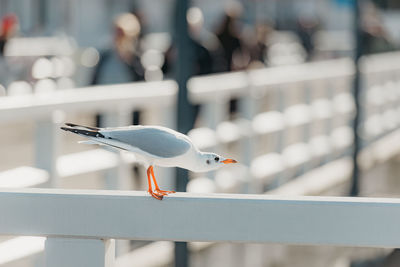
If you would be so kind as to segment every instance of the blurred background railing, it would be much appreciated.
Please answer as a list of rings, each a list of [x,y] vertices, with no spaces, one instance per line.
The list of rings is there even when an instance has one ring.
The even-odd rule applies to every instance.
[[[354,96],[354,78],[358,68],[361,75],[359,121],[357,128],[361,143],[359,156],[360,174],[360,196],[398,196],[397,170],[400,147],[400,63],[398,22],[400,18],[396,1],[265,1],[246,1],[204,2],[180,0],[174,1],[92,1],[2,0],[0,4],[0,188],[47,187],[55,188],[145,190],[145,173],[132,155],[79,144],[80,138],[60,131],[59,126],[68,121],[83,125],[116,126],[135,124],[156,124],[182,130],[180,92],[184,91],[185,113],[193,120],[183,128],[200,149],[212,151],[238,159],[240,164],[205,174],[189,173],[186,191],[200,193],[242,193],[301,195],[348,195],[353,174],[354,132],[353,123],[357,108]],[[337,248],[309,251],[305,248],[246,244],[188,243],[189,257],[183,245],[183,265],[176,261],[175,266],[210,266],[294,266],[352,266],[352,260],[388,255],[388,250],[352,250],[352,255]],[[126,241],[116,240],[117,266],[129,266],[139,261],[141,266],[168,266],[174,262],[173,244],[168,242]],[[43,266],[44,239],[32,237],[11,237],[0,237],[0,266]],[[162,186],[173,189],[176,185],[174,169],[156,168]],[[358,2],[361,8],[359,35],[362,45],[358,47],[354,36],[353,13]],[[357,67],[352,59],[357,46],[363,55]],[[292,264],[286,255],[314,255],[314,257],[293,256]],[[150,255],[161,255],[156,259]]]
[[[213,151],[239,158],[240,165],[218,171],[207,176],[192,174],[188,187],[188,192],[256,193],[290,191],[291,183],[297,183],[295,193],[318,194],[348,181],[351,175],[352,132],[351,121],[354,114],[354,106],[351,90],[351,79],[354,72],[352,62],[346,58],[298,65],[197,77],[192,78],[188,84],[190,101],[201,106],[195,127],[188,134],[200,149]],[[32,163],[5,170],[0,173],[1,187],[34,187],[43,186],[77,188],[142,189],[145,179],[131,178],[140,176],[137,170],[132,172],[131,164],[135,162],[134,156],[123,153],[118,154],[102,149],[89,149],[72,144],[80,138],[67,136],[58,129],[63,121],[70,120],[90,124],[94,122],[96,112],[103,112],[105,125],[129,125],[129,116],[135,110],[141,109],[143,123],[164,125],[174,128],[176,89],[174,81],[126,84],[115,86],[98,86],[57,91],[45,95],[35,94],[0,97],[0,118],[4,129],[20,129],[31,133],[35,137],[28,141],[34,149]],[[362,67],[365,101],[362,123],[362,131],[364,156],[362,162],[366,169],[398,152],[400,147],[390,141],[398,136],[400,92],[398,88],[400,68],[400,53],[392,53],[364,57]],[[165,170],[160,181],[169,187],[173,186],[172,173]],[[129,245],[122,241],[116,247],[124,252],[130,251]],[[43,248],[43,240],[37,237],[36,252]],[[19,126],[18,121],[35,123],[30,127]],[[15,238],[4,241],[26,243],[25,239]],[[236,103],[235,111],[229,108],[233,98]],[[381,65],[388,57],[393,64]],[[372,145],[379,142],[384,143],[377,147]],[[21,257],[28,253],[21,249]],[[21,248],[32,249],[21,244]],[[157,246],[153,243],[149,248]],[[166,246],[160,244],[160,249]]]

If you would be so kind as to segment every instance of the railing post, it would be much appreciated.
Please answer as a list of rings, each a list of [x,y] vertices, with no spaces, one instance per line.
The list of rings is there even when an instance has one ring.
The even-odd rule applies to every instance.
[[[245,118],[250,125],[252,120],[256,114],[257,110],[257,102],[253,95],[253,89],[250,87],[248,88],[249,92],[240,100],[240,109],[243,118]],[[241,140],[241,143],[243,154],[240,160],[244,164],[250,169],[251,162],[254,157],[255,140],[254,135],[250,126],[246,136],[246,137]],[[256,179],[253,178],[249,171],[247,181],[247,189],[248,193],[261,193],[263,190],[262,186],[258,183]]]
[[[228,103],[222,99],[219,99],[217,95],[214,100],[207,103],[203,105],[205,121],[207,125],[207,127],[211,129],[216,130],[219,124],[227,118],[228,110],[228,106],[227,108]]]
[[[70,266],[79,267],[113,267],[115,258],[115,241],[112,239],[105,240],[97,239],[85,239],[63,238],[53,238],[51,237],[46,239],[45,248],[46,267],[72,267]]]
[[[56,111],[51,114],[50,118],[37,121],[35,127],[35,154],[34,158],[35,166],[39,168],[43,169],[49,172],[50,181],[49,182],[49,186],[53,187],[57,187],[58,182],[57,160],[59,153],[60,143],[60,130],[59,128],[64,118],[64,113],[61,111]]]
[[[193,63],[191,60],[192,50],[187,19],[186,20],[187,11],[190,5],[190,0],[175,0],[175,27],[174,40],[177,50],[177,62],[175,72],[175,77],[179,87],[177,104],[178,108],[177,113],[177,130],[185,134],[193,127],[195,116],[195,110],[189,102],[188,98],[187,81],[193,73]],[[187,267],[189,264],[189,255],[186,242],[175,242],[175,267]],[[186,191],[186,187],[188,182],[188,171],[178,168],[176,172],[176,191]]]
[[[359,193],[359,185],[360,171],[358,163],[358,156],[361,145],[361,141],[358,130],[359,126],[360,117],[361,109],[360,101],[361,79],[361,75],[359,67],[360,62],[359,62],[363,52],[362,31],[361,14],[361,0],[355,0],[354,3],[354,33],[356,42],[354,52],[354,60],[355,74],[353,84],[353,91],[355,106],[355,116],[353,122],[354,143],[353,158],[353,169],[351,186],[350,191],[350,196],[357,196]]]

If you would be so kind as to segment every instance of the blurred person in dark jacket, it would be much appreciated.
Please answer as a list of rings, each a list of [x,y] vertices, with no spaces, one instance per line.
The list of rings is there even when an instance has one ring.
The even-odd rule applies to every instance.
[[[213,72],[214,61],[213,60],[212,51],[219,42],[216,42],[215,37],[204,29],[203,24],[204,21],[202,11],[197,7],[191,7],[187,13],[187,18],[189,29],[189,38],[192,51],[191,55],[193,64],[191,76],[209,74]],[[162,69],[164,73],[168,76],[173,76],[173,65],[176,61],[177,53],[176,48],[174,44],[172,44],[166,53],[165,58],[165,62]]]
[[[141,26],[136,16],[130,13],[125,13],[118,16],[114,21],[114,34],[112,47],[104,50],[100,53],[100,60],[95,70],[91,84],[93,85],[102,84],[113,84],[126,83],[136,81],[140,81],[144,79],[144,71],[140,61],[139,38],[141,30]],[[133,115],[133,124],[139,124],[139,113],[135,112]],[[102,126],[101,118],[98,114],[97,119],[97,126]]]
[[[363,54],[379,53],[382,52],[390,51],[396,48],[395,42],[391,38],[391,37],[387,31],[381,17],[381,15],[377,7],[371,2],[366,2],[368,3],[364,3],[363,9],[364,11],[362,17],[362,30],[361,37],[363,45]]]
[[[296,31],[299,38],[303,47],[307,54],[306,59],[307,61],[311,60],[314,54],[315,46],[313,41],[313,37],[314,35],[317,31],[319,27],[319,22],[316,17],[310,16],[301,15],[297,20],[297,27]]]
[[[219,72],[225,72],[242,70],[246,69],[250,62],[250,54],[248,50],[246,50],[246,46],[241,38],[245,38],[249,37],[246,31],[241,31],[239,21],[243,11],[243,6],[238,2],[232,1],[227,3],[222,19],[218,25],[215,33],[219,41],[222,48],[222,56],[223,60],[214,68]],[[235,114],[238,109],[237,99],[231,99],[229,107],[231,115]]]
[[[240,40],[240,36],[239,19],[242,13],[242,6],[237,2],[229,2],[229,5],[225,7],[225,12],[221,21],[216,30],[216,35],[222,47],[222,51],[224,60],[221,65],[216,67],[219,71],[230,71],[234,70],[243,69],[242,64],[236,66],[235,62],[243,63],[242,57],[244,50]],[[237,60],[233,59],[237,56]]]
[[[143,69],[140,63],[139,38],[141,27],[138,20],[134,14],[126,13],[118,16],[114,22],[114,29],[113,44],[111,48],[105,50],[100,53],[100,60],[93,76],[92,84],[109,84],[124,83],[134,81],[143,80]]]

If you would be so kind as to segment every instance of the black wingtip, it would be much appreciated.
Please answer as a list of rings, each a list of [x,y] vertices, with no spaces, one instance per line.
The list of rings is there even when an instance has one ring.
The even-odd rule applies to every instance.
[[[87,137],[94,137],[105,138],[105,136],[99,132],[97,131],[88,130],[76,128],[68,127],[60,127],[62,130],[67,131],[80,135]]]
[[[60,129],[68,132],[74,132],[74,129],[69,127],[60,127]]]

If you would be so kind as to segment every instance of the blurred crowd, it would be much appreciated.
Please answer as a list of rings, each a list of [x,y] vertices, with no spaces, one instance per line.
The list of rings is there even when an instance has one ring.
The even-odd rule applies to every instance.
[[[122,13],[113,20],[112,42],[105,47],[87,49],[79,55],[83,58],[78,61],[75,53],[68,53],[59,55],[54,47],[60,45],[52,43],[50,51],[34,53],[35,48],[45,46],[46,39],[39,41],[35,47],[25,37],[24,42],[12,41],[18,34],[18,18],[13,14],[8,14],[1,18],[0,33],[0,92],[10,94],[29,91],[36,92],[44,85],[53,89],[100,84],[111,84],[145,80],[151,81],[174,77],[174,68],[177,55],[176,48],[172,39],[173,34],[149,33],[145,30],[147,18],[140,11]],[[317,16],[298,16],[291,30],[281,29],[271,21],[256,21],[250,24],[244,22],[242,5],[238,2],[229,2],[211,31],[205,27],[203,11],[198,7],[192,6],[187,13],[190,39],[191,59],[193,66],[191,75],[203,75],[213,73],[233,71],[288,64],[296,64],[306,61],[323,59],[316,49],[322,35],[318,33],[324,28]],[[372,3],[365,7],[363,18],[363,34],[364,54],[392,50],[396,46],[384,26],[379,11]],[[33,53],[21,60],[17,56],[22,51]],[[47,80],[38,87],[37,83],[43,79]],[[44,74],[46,68],[54,69]],[[83,69],[91,71],[79,71],[83,64]],[[76,77],[80,77],[83,81],[77,81]],[[52,91],[46,88],[41,91]],[[82,79],[83,72],[86,77]],[[10,87],[18,89],[9,90]],[[330,42],[328,37],[326,43]]]
[[[204,26],[204,15],[199,7],[191,7],[187,13],[187,18],[189,29],[190,46],[193,65],[193,75],[198,75],[247,69],[254,66],[264,66],[266,61],[267,41],[267,36],[272,29],[268,24],[260,24],[250,28],[244,28],[241,24],[242,9],[240,5],[230,5],[226,9],[219,23],[213,32],[207,30]],[[176,48],[173,41],[162,51],[158,51],[152,47],[148,48],[143,43],[142,25],[140,16],[130,13],[118,15],[114,22],[113,39],[113,45],[100,53],[100,61],[94,73],[93,84],[116,83],[143,80],[156,80],[165,77],[172,78],[174,74],[174,67],[177,55]]]

